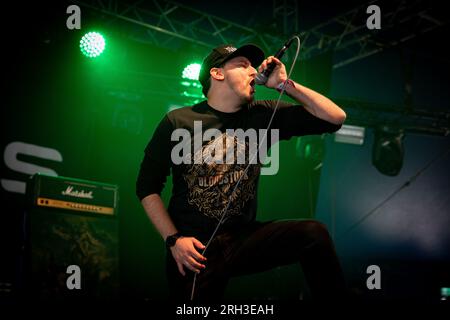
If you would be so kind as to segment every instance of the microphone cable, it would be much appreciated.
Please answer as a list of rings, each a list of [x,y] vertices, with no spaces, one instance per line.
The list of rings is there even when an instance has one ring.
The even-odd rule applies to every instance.
[[[224,209],[220,219],[216,227],[201,254],[204,255],[210,244],[214,238],[220,226],[223,222],[231,202],[231,200],[229,200],[226,207]],[[267,133],[272,123],[274,117],[279,105],[281,98],[285,91],[285,86],[283,86],[280,92],[274,109],[260,144],[265,143],[265,139],[267,138]],[[297,60],[299,54],[301,43],[300,39],[296,34],[287,42],[289,43],[295,39],[297,40],[297,46],[296,53],[294,59],[287,76],[287,80],[289,80],[292,72]],[[234,194],[242,179],[247,172],[254,158],[259,152],[259,144],[255,153],[252,158],[251,158],[243,173],[239,178],[234,187],[230,197]],[[195,291],[195,287],[197,278],[197,273],[195,273],[193,281],[191,295],[190,300],[193,301]]]

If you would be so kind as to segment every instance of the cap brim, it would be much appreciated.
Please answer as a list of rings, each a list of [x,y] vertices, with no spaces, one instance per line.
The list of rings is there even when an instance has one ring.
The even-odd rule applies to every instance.
[[[245,57],[249,60],[253,67],[258,67],[263,61],[265,57],[265,55],[262,49],[255,45],[249,44],[241,47],[236,50],[225,59],[224,62],[236,57],[241,56]]]

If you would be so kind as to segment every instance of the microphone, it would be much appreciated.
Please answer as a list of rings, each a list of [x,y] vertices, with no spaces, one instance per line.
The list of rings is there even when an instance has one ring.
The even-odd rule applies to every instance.
[[[258,73],[255,79],[256,84],[260,85],[264,85],[267,81],[270,75],[276,66],[275,62],[272,62],[268,64],[266,69],[265,69],[260,73]],[[274,56],[275,58],[280,59],[291,44],[294,38],[292,38],[286,42],[283,46]]]

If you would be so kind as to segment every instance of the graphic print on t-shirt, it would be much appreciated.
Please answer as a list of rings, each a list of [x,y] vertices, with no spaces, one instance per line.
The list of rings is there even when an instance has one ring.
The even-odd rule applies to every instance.
[[[240,140],[235,135],[230,135],[225,132],[218,137],[210,141],[194,153],[193,158],[193,164],[190,165],[184,177],[189,189],[188,202],[198,208],[199,211],[206,216],[219,220],[230,200],[230,204],[225,215],[228,217],[241,214],[241,211],[247,201],[253,199],[256,194],[256,183],[260,170],[260,164],[252,164],[245,174],[244,172],[251,156],[249,152],[248,142]],[[240,178],[239,185],[234,192],[234,189]],[[244,159],[244,161],[237,161],[240,159]]]

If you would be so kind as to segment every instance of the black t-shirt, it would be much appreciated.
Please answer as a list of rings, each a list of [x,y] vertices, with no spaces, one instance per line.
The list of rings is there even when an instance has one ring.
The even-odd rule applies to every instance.
[[[206,101],[190,107],[181,108],[170,112],[162,119],[146,148],[137,181],[136,193],[140,200],[151,194],[160,194],[171,171],[173,183],[172,195],[167,209],[178,231],[185,236],[194,236],[203,240],[208,239],[217,225],[221,217],[226,212],[220,231],[240,227],[256,219],[257,187],[261,168],[259,156],[253,157],[251,151],[255,152],[255,144],[271,143],[271,131],[267,131],[265,141],[262,136],[270,121],[276,101],[267,100],[254,102],[233,113],[226,113],[218,111],[209,106]],[[281,101],[269,129],[279,129],[279,140],[286,140],[295,136],[336,132],[342,126],[333,124],[312,115],[301,106]],[[245,133],[254,130],[260,139],[237,139],[235,134],[241,128]],[[199,127],[203,135],[207,129],[217,129],[216,134],[209,137],[200,136],[200,144],[193,141],[199,137]],[[245,171],[250,159],[254,160],[249,168]],[[176,134],[171,134],[177,129]]]

